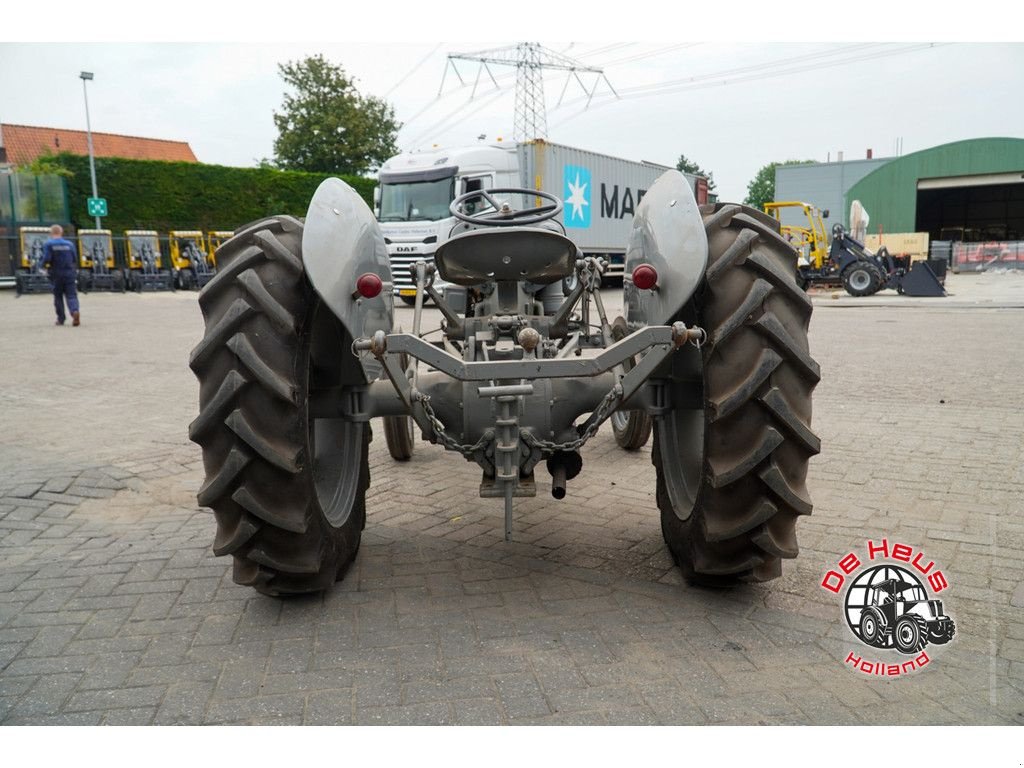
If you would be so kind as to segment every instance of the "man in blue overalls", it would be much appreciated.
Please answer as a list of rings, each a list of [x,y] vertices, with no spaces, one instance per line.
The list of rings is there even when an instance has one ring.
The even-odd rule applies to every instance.
[[[76,286],[76,253],[74,245],[63,237],[63,228],[56,224],[50,227],[51,238],[45,243],[42,264],[49,269],[49,273],[52,283],[57,320],[56,325],[64,325],[66,317],[64,307],[65,300],[73,321],[73,326],[80,326],[80,310]]]

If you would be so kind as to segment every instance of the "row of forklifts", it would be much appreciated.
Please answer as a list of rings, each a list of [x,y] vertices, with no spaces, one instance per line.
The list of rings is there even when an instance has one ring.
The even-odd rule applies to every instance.
[[[208,231],[189,230],[169,231],[167,239],[169,253],[164,258],[159,232],[152,230],[125,230],[123,238],[125,246],[122,260],[116,258],[112,231],[103,229],[80,229],[77,233],[79,259],[77,285],[79,291],[135,292],[201,289],[216,273],[216,249],[233,235],[232,231]],[[43,246],[50,236],[48,227],[22,227],[20,231],[21,255],[15,275],[17,293],[50,292],[51,285],[43,265]]]

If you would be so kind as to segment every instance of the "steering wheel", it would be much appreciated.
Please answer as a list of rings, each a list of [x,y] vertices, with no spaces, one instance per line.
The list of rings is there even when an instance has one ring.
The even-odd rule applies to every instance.
[[[469,224],[500,227],[537,224],[555,217],[563,210],[563,202],[552,194],[538,190],[521,188],[492,188],[484,190],[475,190],[459,196],[450,205],[449,210],[456,219]],[[519,210],[511,210],[506,203],[504,207],[491,196],[498,193],[503,194],[517,194],[542,198],[550,202],[538,207]],[[482,198],[492,206],[494,210],[472,214],[467,214],[462,210],[464,205],[471,200]]]

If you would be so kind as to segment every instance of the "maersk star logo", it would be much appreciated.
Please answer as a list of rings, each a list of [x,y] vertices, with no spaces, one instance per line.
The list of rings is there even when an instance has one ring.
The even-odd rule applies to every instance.
[[[564,167],[564,201],[563,222],[566,227],[583,228],[589,227],[591,222],[590,199],[592,194],[591,187],[591,173],[587,168],[568,165]]]

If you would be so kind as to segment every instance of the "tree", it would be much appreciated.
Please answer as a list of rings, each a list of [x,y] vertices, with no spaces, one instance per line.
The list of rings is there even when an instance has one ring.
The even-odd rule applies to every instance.
[[[279,65],[279,71],[286,84],[294,88],[294,93],[285,93],[281,114],[275,111],[273,117],[279,134],[274,144],[275,160],[278,168],[328,173],[364,174],[377,168],[389,157],[396,154],[396,137],[401,124],[396,121],[393,107],[381,98],[360,95],[343,69],[318,54],[299,61]]]
[[[780,166],[807,164],[813,164],[815,160],[789,160],[784,162],[772,162],[762,167],[748,185],[748,193],[744,203],[762,211],[765,203],[774,201],[775,195],[775,170]]]
[[[44,153],[29,163],[18,166],[17,171],[38,175],[55,175],[70,179],[74,174],[60,163],[59,159],[56,155]]]
[[[706,177],[708,181],[708,191],[713,192],[716,188],[716,184],[713,178],[713,172],[706,172],[696,163],[690,160],[685,155],[681,155],[676,165],[676,169],[680,171]]]

